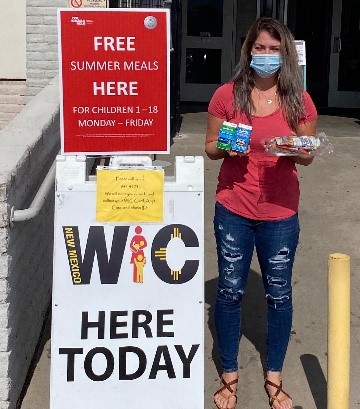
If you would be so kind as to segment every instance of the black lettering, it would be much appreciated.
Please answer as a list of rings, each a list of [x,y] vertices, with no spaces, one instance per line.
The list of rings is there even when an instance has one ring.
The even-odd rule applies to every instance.
[[[147,363],[147,359],[144,351],[139,348],[131,346],[125,347],[119,347],[119,380],[131,380],[139,378],[145,371]],[[127,353],[133,353],[137,355],[139,360],[139,364],[137,370],[131,374],[127,374]]]
[[[179,276],[178,280],[174,280],[169,266],[166,259],[158,254],[157,253],[162,249],[166,248],[169,242],[175,237],[181,238],[185,245],[185,247],[199,247],[199,242],[195,232],[188,226],[180,224],[171,224],[160,229],[153,239],[151,251],[151,259],[154,271],[161,280],[169,284],[182,284],[188,282],[194,277],[198,270],[199,264],[199,260],[186,260]]]
[[[97,347],[90,350],[86,356],[84,362],[84,368],[85,372],[89,379],[96,381],[103,381],[109,378],[112,374],[114,370],[114,358],[110,350],[106,348],[102,347]],[[106,368],[103,374],[99,375],[95,374],[92,367],[92,363],[93,359],[96,354],[103,354],[106,360]]]
[[[132,338],[138,338],[139,336],[139,329],[141,326],[144,330],[145,334],[147,338],[152,338],[152,333],[151,329],[149,325],[152,319],[152,315],[149,311],[143,310],[134,310],[133,313]],[[146,318],[142,321],[139,321],[140,316],[144,316]]]
[[[67,382],[73,382],[74,380],[74,371],[75,355],[78,354],[83,354],[83,349],[81,348],[59,348],[59,354],[66,354],[67,356]]]
[[[98,316],[98,321],[89,322],[88,319],[88,312],[86,311],[82,312],[81,333],[81,339],[88,339],[88,329],[91,328],[98,328],[98,339],[104,339],[105,329],[105,311],[99,311]]]
[[[185,354],[184,350],[182,345],[174,345],[177,352],[183,364],[183,378],[190,378],[190,365],[199,347],[199,344],[192,345],[188,358]]]
[[[154,359],[154,360],[149,377],[149,379],[155,379],[159,370],[166,370],[168,375],[169,379],[174,378],[176,378],[174,369],[172,363],[168,348],[165,344],[164,346],[158,346]],[[160,361],[162,356],[163,356],[165,364],[160,365]]]
[[[173,320],[164,320],[164,315],[174,314],[174,310],[170,309],[168,310],[158,310],[157,313],[157,337],[174,337],[174,332],[164,332],[164,326],[167,325],[173,325]]]
[[[129,226],[115,226],[114,231],[110,256],[108,259],[108,254],[103,226],[90,226],[88,236],[86,247],[83,259],[81,257],[81,249],[78,226],[63,226],[65,243],[68,253],[69,265],[73,283],[77,285],[90,284],[95,255],[96,253],[99,270],[100,280],[102,284],[117,284],[122,262],[129,230]],[[65,235],[69,235],[70,231],[75,238],[70,242]]]
[[[128,338],[128,334],[126,333],[117,333],[116,329],[121,327],[125,327],[127,326],[127,322],[119,322],[117,321],[117,317],[122,316],[127,316],[129,312],[125,311],[111,311],[110,316],[110,339]]]

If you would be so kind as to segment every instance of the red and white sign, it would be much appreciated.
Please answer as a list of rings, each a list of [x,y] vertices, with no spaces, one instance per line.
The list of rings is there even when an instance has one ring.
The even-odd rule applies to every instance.
[[[69,7],[75,8],[86,7],[100,7],[104,8],[108,7],[108,3],[107,0],[69,0]]]
[[[61,111],[62,154],[169,153],[170,140],[169,109],[169,56],[170,40],[169,9],[94,9],[90,10],[58,9],[58,14]]]

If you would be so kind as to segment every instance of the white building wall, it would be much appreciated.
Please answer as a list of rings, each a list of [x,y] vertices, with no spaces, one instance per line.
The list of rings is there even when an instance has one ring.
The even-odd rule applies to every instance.
[[[26,54],[25,50],[26,38],[25,32],[26,20],[26,0],[18,0],[14,1],[2,1],[0,5],[0,79],[26,79]]]
[[[56,15],[58,7],[68,7],[68,0],[27,0],[26,9],[26,48],[27,70],[27,92],[28,96],[34,96],[58,73],[58,62],[57,19]]]
[[[26,0],[15,0],[17,1],[0,2],[0,129],[3,129],[16,115],[24,107],[26,88],[25,82],[26,74]]]

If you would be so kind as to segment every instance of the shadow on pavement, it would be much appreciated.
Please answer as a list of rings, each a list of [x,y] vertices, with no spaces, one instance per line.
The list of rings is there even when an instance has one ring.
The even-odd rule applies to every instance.
[[[317,108],[319,115],[337,116],[340,117],[355,118],[359,120],[360,120],[360,109],[358,108],[343,108],[323,107],[319,107]]]
[[[31,382],[36,368],[39,361],[44,350],[45,345],[51,336],[51,305],[50,303],[46,312],[42,328],[40,334],[38,342],[36,346],[34,355],[31,362],[24,384],[23,388],[15,408],[20,408],[26,394],[29,386]],[[50,351],[47,353],[50,354]]]
[[[326,409],[327,405],[327,385],[325,377],[317,357],[311,354],[303,354],[300,358],[314,401],[317,409]]]

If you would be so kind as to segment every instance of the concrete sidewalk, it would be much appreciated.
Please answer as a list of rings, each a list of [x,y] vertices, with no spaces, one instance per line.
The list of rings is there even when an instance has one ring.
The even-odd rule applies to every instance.
[[[326,409],[327,333],[327,264],[328,254],[336,252],[345,253],[351,256],[351,365],[350,408],[360,407],[360,390],[357,383],[360,378],[360,300],[359,296],[360,282],[360,188],[360,127],[358,118],[320,115],[318,130],[326,132],[335,149],[333,154],[315,160],[310,167],[299,167],[301,194],[300,210],[301,236],[294,268],[294,320],[292,334],[284,369],[284,387],[293,397],[295,409]],[[244,299],[243,336],[240,348],[239,370],[238,407],[253,409],[268,408],[267,398],[263,388],[263,365],[265,354],[265,330],[266,310],[258,264],[255,258],[252,264],[247,292]],[[214,408],[212,395],[219,385],[219,364],[214,341],[214,331],[213,314],[217,272],[212,223],[215,188],[220,161],[211,161],[205,157],[205,396],[205,408]],[[180,133],[174,138],[170,155],[158,155],[157,159],[174,163],[174,156],[189,155],[204,155],[204,138],[206,126],[206,112],[183,114]],[[48,328],[44,335],[44,346],[22,405],[21,409],[49,409],[50,334]],[[166,171],[171,171],[171,165]]]

